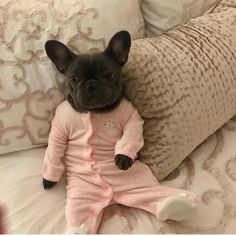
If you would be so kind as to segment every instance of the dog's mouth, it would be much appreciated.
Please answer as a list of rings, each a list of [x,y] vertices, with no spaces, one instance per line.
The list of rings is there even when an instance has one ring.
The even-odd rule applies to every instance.
[[[97,109],[105,108],[111,106],[116,103],[119,99],[107,99],[104,97],[92,96],[90,96],[86,99],[84,99],[78,100],[78,102],[82,108],[90,110]]]
[[[87,86],[83,88],[78,90],[76,94],[76,98],[77,102],[82,108],[90,110],[93,109],[98,109],[110,106],[118,101],[120,97],[119,91],[118,90],[114,91],[110,87],[106,86],[102,86],[102,89],[100,85],[101,84],[95,83],[94,82],[93,87],[97,88],[92,91],[88,90]]]
[[[70,104],[72,101],[73,105],[71,106],[74,107],[75,110],[82,111],[82,112],[85,111],[104,112],[110,111],[112,110],[118,106],[122,98],[122,97],[121,93],[120,96],[118,98],[114,99],[106,99],[100,98],[96,96],[90,96],[90,98],[86,100],[80,99],[73,99],[73,103],[71,98],[70,100]],[[72,96],[69,97],[72,98]]]
[[[115,90],[107,86],[102,86],[102,87],[97,83],[98,84],[94,84],[96,83],[92,84],[95,89],[91,90],[91,86],[89,91],[87,86],[82,87],[77,89],[78,90],[72,89],[69,91],[70,102],[75,110],[80,111],[95,111],[110,110],[118,104],[121,99],[122,95],[122,86],[118,86]]]

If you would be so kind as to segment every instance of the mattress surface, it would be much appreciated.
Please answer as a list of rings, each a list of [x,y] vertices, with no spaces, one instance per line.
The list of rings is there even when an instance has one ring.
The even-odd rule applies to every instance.
[[[163,223],[158,221],[154,216],[147,212],[138,209],[117,205],[110,206],[105,210],[102,221],[99,228],[99,233],[200,233],[236,233],[236,162],[236,118],[234,118],[212,135],[184,160],[185,161],[161,184],[190,190],[199,194],[201,200],[199,210],[195,217],[189,220],[181,222],[168,221]],[[53,189],[46,191],[42,188],[41,169],[45,148],[38,148],[30,150],[7,154],[0,156],[0,201],[7,211],[6,219],[8,233],[61,233],[65,232],[65,219],[64,215],[65,199],[65,179],[63,178]]]

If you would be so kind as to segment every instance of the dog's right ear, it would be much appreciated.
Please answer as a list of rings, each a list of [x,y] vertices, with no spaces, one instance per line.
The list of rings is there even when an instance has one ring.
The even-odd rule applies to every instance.
[[[72,52],[62,43],[58,41],[54,40],[50,40],[45,43],[45,48],[47,55],[50,59],[55,65],[59,72],[64,73],[68,67],[72,60],[76,55]]]
[[[124,31],[124,30],[115,34],[111,39],[106,49],[105,50],[105,54],[111,57],[121,66],[122,66],[127,62],[130,48],[131,46],[131,37],[128,31]]]

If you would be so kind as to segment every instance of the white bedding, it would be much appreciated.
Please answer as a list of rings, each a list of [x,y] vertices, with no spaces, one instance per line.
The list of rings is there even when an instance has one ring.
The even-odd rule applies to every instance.
[[[201,197],[201,202],[198,213],[193,219],[179,223],[173,221],[169,221],[165,223],[158,222],[154,216],[146,212],[141,210],[118,205],[111,206],[106,209],[99,229],[99,233],[212,233],[236,233],[236,152],[236,119],[234,118],[223,127],[211,136],[190,155],[181,165],[177,170],[175,170],[163,184],[190,190],[196,192]],[[44,156],[45,148],[39,148],[30,150],[18,152],[0,156],[0,204],[3,204],[7,210],[6,220],[8,233],[61,233],[65,232],[65,220],[64,216],[65,194],[64,186],[66,182],[63,180],[52,189],[46,192],[42,187],[41,170],[42,161]]]
[[[65,181],[64,179],[52,189],[46,192],[42,187],[41,170],[42,161],[44,156],[45,148],[38,148],[27,151],[23,151],[9,154],[0,157],[0,196],[1,202],[7,209],[7,213],[8,232],[17,234],[30,233],[36,234],[41,233],[65,233],[65,228],[64,208],[65,202]],[[113,205],[106,210],[101,224],[99,230],[102,233],[154,233],[158,232],[161,225],[154,216],[141,210],[133,209],[118,205]]]

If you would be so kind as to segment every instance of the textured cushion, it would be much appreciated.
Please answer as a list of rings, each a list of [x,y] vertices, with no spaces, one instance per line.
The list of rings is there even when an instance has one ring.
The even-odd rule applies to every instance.
[[[62,91],[57,88],[63,88],[63,79],[56,71],[48,60],[44,51],[44,43],[49,39],[54,39],[61,40],[77,52],[97,51],[103,49],[112,35],[117,31],[125,29],[131,33],[133,39],[143,37],[144,33],[143,21],[139,7],[139,0],[118,0],[114,1],[106,0],[101,1],[93,0],[62,0],[58,1],[48,0],[21,0],[15,1],[5,0],[0,2],[0,65],[1,69],[0,80],[0,153],[30,148],[37,145],[46,144],[49,130],[54,108],[64,97]]]
[[[158,35],[178,25],[182,24],[195,17],[200,16],[207,12],[210,9],[217,3],[221,0],[161,0],[142,0],[141,4],[141,8],[145,22],[145,31],[148,36],[153,35]]]
[[[216,8],[214,13],[190,20],[187,24],[172,30],[158,37],[147,38],[134,41],[132,47],[128,64],[123,72],[126,79],[126,94],[134,103],[145,120],[144,133],[145,145],[141,152],[142,160],[149,165],[157,178],[161,180],[179,165],[199,144],[231,118],[236,112],[236,0],[231,1],[224,1]]]

